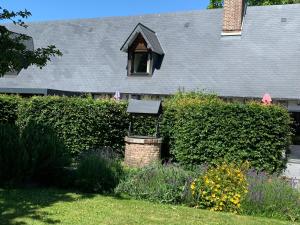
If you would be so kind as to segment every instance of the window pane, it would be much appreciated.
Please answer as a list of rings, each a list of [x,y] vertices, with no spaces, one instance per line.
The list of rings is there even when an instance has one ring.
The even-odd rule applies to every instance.
[[[134,64],[134,72],[137,73],[147,73],[147,65],[148,57],[148,53],[134,53],[134,60],[133,58]]]

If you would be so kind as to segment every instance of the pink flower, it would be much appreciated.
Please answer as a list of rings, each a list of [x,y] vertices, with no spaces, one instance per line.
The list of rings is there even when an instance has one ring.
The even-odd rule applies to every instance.
[[[264,95],[262,101],[262,103],[266,105],[270,105],[272,102],[271,96],[267,93],[265,94]]]

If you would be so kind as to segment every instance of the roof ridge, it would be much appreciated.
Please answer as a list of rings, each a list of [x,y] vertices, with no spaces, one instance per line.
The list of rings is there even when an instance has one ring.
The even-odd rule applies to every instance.
[[[136,27],[140,26],[139,25],[154,33],[155,35],[156,33],[156,32],[150,28],[140,22],[139,22]],[[135,27],[135,29],[136,29],[136,28]]]
[[[288,8],[292,7],[290,8],[299,7],[300,5],[300,3],[296,3],[292,4],[285,4],[271,5],[267,5],[251,6],[247,6],[247,8],[253,8],[251,9],[256,8],[281,8],[283,7]]]
[[[86,21],[99,20],[103,21],[107,20],[111,20],[125,18],[132,18],[145,17],[162,16],[160,15],[166,16],[164,15],[169,16],[185,14],[196,13],[207,13],[224,10],[221,8],[216,9],[195,9],[180,11],[166,12],[150,13],[131,15],[117,15],[97,17],[83,18],[79,18],[57,19],[52,20],[36,21],[30,21],[26,22],[28,25],[41,24],[53,23],[72,22]],[[271,5],[263,6],[248,6],[248,9],[259,8],[279,8],[283,7],[290,8],[300,7],[300,2],[295,4]],[[2,25],[14,25],[11,23],[0,23]]]
[[[34,24],[40,24],[55,23],[59,23],[63,22],[67,23],[70,22],[89,21],[102,20],[100,21],[113,20],[117,19],[116,20],[124,18],[141,18],[145,17],[162,16],[169,16],[186,14],[195,13],[205,13],[215,11],[219,11],[223,9],[191,9],[193,10],[176,11],[172,12],[150,13],[131,15],[122,15],[97,17],[85,18],[80,18],[60,19],[49,20],[39,21],[28,21],[25,23],[29,25]],[[5,25],[11,25],[14,23],[0,23],[0,24]]]

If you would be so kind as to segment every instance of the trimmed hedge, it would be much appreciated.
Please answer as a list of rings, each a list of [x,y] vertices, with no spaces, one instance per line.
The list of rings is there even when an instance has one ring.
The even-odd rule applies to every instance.
[[[176,161],[189,166],[214,162],[220,159],[239,161],[249,160],[254,167],[272,172],[279,171],[284,167],[285,163],[281,156],[289,144],[291,133],[291,120],[286,109],[276,105],[266,106],[259,103],[250,103],[246,104],[236,103],[226,103],[215,96],[196,93],[178,94],[164,101],[164,112],[161,125],[161,132],[165,142],[165,148],[169,148]],[[23,130],[29,123],[40,124],[51,128],[63,142],[67,150],[72,153],[73,157],[77,156],[82,152],[93,149],[100,149],[104,147],[110,147],[117,153],[124,153],[124,138],[127,134],[129,123],[129,117],[126,111],[127,101],[101,100],[94,100],[90,97],[86,98],[64,97],[33,97],[25,100],[15,96],[0,96],[0,105],[5,106],[0,109],[1,122],[13,123],[17,119],[16,124]],[[135,134],[142,135],[153,134],[155,130],[155,121],[151,118],[139,118],[134,121]]]
[[[101,100],[94,100],[90,97],[86,98],[76,98],[52,96],[34,97],[27,99],[12,95],[0,95],[0,123],[18,124],[23,129],[28,123],[32,122],[45,125],[55,130],[63,141],[68,150],[75,156],[83,151],[100,148],[104,146],[110,146],[115,152],[123,154],[124,150],[124,138],[128,131],[129,123],[129,117],[126,111],[127,105],[127,101]],[[155,119],[147,117],[133,118],[134,134],[141,135],[153,135],[155,132]]]
[[[170,106],[176,109],[175,124],[171,130],[171,135],[174,141],[171,150],[177,160],[183,164],[188,166],[214,162],[220,159],[229,161],[250,161],[253,167],[271,172],[279,172],[284,168],[285,162],[283,158],[283,154],[290,144],[291,130],[291,120],[287,110],[277,105],[266,106],[259,103],[252,102],[247,104],[233,103],[228,103],[216,98],[207,98],[209,99],[185,97],[175,99]]]
[[[6,123],[13,124],[14,124],[17,119],[17,113],[19,105],[22,99],[18,96],[8,95],[0,95],[0,124]]]
[[[126,111],[127,104],[124,102],[119,102],[108,100],[94,100],[91,98],[50,97],[33,97],[28,101],[23,101],[20,106],[17,124],[23,129],[29,122],[33,122],[53,128],[57,133],[73,156],[76,156],[83,151],[94,149],[104,146],[108,146],[112,148],[116,151],[122,152],[124,144],[124,138],[128,129],[128,117]]]

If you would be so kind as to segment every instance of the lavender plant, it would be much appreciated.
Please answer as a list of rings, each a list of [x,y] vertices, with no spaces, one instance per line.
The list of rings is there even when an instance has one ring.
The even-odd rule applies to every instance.
[[[185,197],[189,194],[188,188],[196,173],[185,170],[178,166],[172,164],[168,164],[162,165],[157,163],[144,168],[134,172],[130,173],[124,181],[120,183],[116,190],[116,194],[124,194],[137,199],[144,199],[155,202],[164,203],[171,203],[176,204],[181,203],[185,201]]]
[[[248,173],[247,179],[249,184],[249,191],[242,207],[245,214],[253,215],[257,215],[276,218],[281,219],[287,219],[293,221],[300,220],[300,192],[295,187],[296,183],[295,179],[288,179],[280,177],[276,175],[269,175],[264,172],[257,172],[253,170]]]

